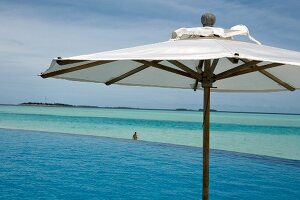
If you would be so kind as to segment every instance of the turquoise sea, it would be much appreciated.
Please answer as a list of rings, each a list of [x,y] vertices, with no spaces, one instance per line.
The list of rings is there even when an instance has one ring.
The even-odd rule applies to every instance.
[[[202,167],[202,112],[117,109],[51,107],[22,106],[0,106],[0,199],[154,199],[201,199]],[[225,199],[262,200],[300,199],[300,115],[263,114],[212,112],[211,117],[211,136],[210,189],[211,199],[221,200]],[[134,131],[138,131],[139,141],[130,140]]]
[[[148,110],[120,109],[84,108],[64,107],[9,106],[0,106],[0,128],[29,130],[87,135],[102,136],[116,138],[131,139],[132,135],[135,131],[138,133],[140,140],[147,141],[191,146],[198,147],[202,147],[202,113],[189,111],[170,111]],[[271,156],[290,159],[300,160],[300,115],[266,114],[238,113],[211,112],[211,148],[215,149]]]

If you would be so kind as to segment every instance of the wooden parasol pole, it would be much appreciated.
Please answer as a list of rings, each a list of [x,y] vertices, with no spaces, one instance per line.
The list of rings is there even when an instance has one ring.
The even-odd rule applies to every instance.
[[[202,86],[204,91],[203,106],[203,182],[202,199],[204,200],[208,200],[209,198],[209,135],[210,115],[210,91],[212,86],[211,73],[211,61],[209,60],[205,60],[204,65],[204,70],[202,82]]]
[[[203,184],[202,199],[204,200],[208,200],[209,198],[209,133],[210,113],[210,87],[208,86],[204,86],[204,92],[203,115]]]
[[[201,82],[204,90],[203,109],[203,181],[202,200],[208,200],[209,198],[209,135],[210,113],[210,90],[212,86],[212,77],[214,69],[211,69],[211,61],[209,60],[205,60],[204,65],[204,69],[203,78]],[[201,20],[203,27],[213,27],[215,23],[216,19],[216,17],[211,13],[206,13],[202,15]]]

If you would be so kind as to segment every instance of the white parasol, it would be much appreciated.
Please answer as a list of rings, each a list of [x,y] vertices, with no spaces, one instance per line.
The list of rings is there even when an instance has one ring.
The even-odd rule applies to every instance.
[[[177,30],[172,33],[172,39],[165,42],[142,46],[92,54],[63,58],[59,57],[52,60],[50,68],[40,75],[44,78],[50,77],[75,81],[102,83],[109,85],[113,84],[137,86],[158,87],[191,89],[195,90],[200,89],[204,89],[203,122],[203,199],[208,200],[209,178],[209,125],[210,103],[210,91],[231,91],[256,92],[279,91],[288,90],[293,91],[300,88],[300,53],[298,52],[262,45],[252,37],[250,35],[247,27],[241,25],[235,26],[230,29],[216,28],[212,27],[215,21],[214,15],[208,13],[202,16],[201,20],[204,27],[190,28],[182,28]],[[251,42],[246,42],[234,40],[233,36],[243,35],[248,36]]]

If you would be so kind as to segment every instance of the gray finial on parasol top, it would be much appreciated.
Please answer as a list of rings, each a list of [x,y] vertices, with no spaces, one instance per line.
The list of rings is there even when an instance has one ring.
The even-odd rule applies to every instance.
[[[214,14],[210,13],[204,13],[201,18],[201,22],[204,28],[206,26],[213,27],[214,23],[215,25],[216,19],[216,18]]]

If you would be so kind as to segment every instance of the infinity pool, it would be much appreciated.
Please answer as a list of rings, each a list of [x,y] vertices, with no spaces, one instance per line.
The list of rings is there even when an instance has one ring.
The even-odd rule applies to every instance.
[[[29,131],[0,129],[0,199],[107,199],[201,199],[202,165],[202,149],[197,147],[191,147],[166,144],[100,137]],[[238,153],[227,151],[211,150],[211,173],[210,184],[211,200],[235,199],[251,200],[256,199],[265,200],[300,199],[300,161]]]

